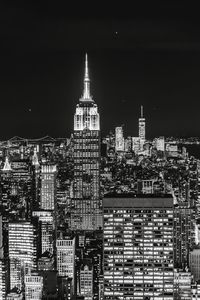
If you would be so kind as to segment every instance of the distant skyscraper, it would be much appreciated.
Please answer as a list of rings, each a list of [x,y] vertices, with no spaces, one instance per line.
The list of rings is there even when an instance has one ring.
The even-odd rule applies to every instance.
[[[6,272],[4,256],[3,238],[2,218],[2,217],[0,214],[0,299],[4,300],[5,299],[6,291]]]
[[[123,128],[121,127],[116,127],[115,130],[115,149],[116,153],[118,151],[124,151],[124,143]]]
[[[34,229],[33,225],[29,222],[13,222],[8,224],[9,249],[10,269],[10,289],[13,289],[15,287],[21,289],[24,283],[24,276],[29,273],[36,268],[36,249]]]
[[[3,167],[3,171],[12,171],[11,165],[9,161],[7,156],[6,155],[5,162]]]
[[[19,202],[23,203],[23,208],[20,214],[21,215],[20,217],[24,219],[30,219],[31,213],[31,205],[33,197],[32,192],[32,179],[31,168],[29,159],[20,159],[14,160],[13,158],[12,163],[12,181],[13,181],[11,189],[11,195],[15,197],[17,197]]]
[[[88,64],[87,55],[86,53],[85,67],[84,86],[83,95],[80,99],[76,107],[76,111],[74,117],[74,185],[73,187],[74,193],[72,201],[71,228],[75,230],[95,230],[102,226],[102,217],[100,193],[100,123],[98,109],[90,93],[90,82],[88,70]]]
[[[64,277],[68,277],[73,279],[73,283],[74,282],[75,268],[75,238],[73,239],[58,239],[56,240],[57,264],[58,276]]]
[[[195,244],[195,231],[194,224],[195,216],[195,212],[188,202],[184,202],[180,203],[175,207],[174,214],[174,232],[175,230],[174,239],[174,256],[175,268],[179,268],[184,269],[189,266],[189,255],[190,251],[194,248]]]
[[[164,152],[165,150],[165,138],[164,137],[160,137],[158,138],[157,138],[153,141],[155,141],[155,146],[158,151],[160,151]]]
[[[104,217],[104,300],[119,299],[127,300],[134,299],[164,299],[173,300],[173,282],[174,278],[173,273],[174,269],[173,252],[173,198],[169,196],[167,197],[149,197],[135,198],[121,196],[117,198],[103,198]]]
[[[4,220],[8,215],[8,214],[10,206],[10,200],[12,181],[13,181],[12,176],[12,169],[7,157],[6,157],[3,169],[1,170],[0,179],[0,189],[1,193],[0,202],[1,210]]]
[[[40,208],[43,210],[54,210],[55,206],[55,194],[56,196],[55,190],[56,186],[55,182],[56,178],[56,165],[42,165],[41,170],[41,191]]]
[[[141,115],[139,119],[139,135],[141,146],[143,149],[143,145],[144,143],[146,138],[145,123],[145,119],[143,115],[143,106],[141,106]]]
[[[35,147],[34,149],[34,153],[32,157],[32,163],[35,167],[39,167],[40,166],[37,153],[37,149]]]
[[[138,153],[140,150],[140,138],[138,137],[132,137],[132,149],[136,155],[137,153],[138,155]]]

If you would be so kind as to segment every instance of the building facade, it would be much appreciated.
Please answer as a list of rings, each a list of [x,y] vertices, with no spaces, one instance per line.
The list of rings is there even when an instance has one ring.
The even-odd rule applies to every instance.
[[[75,268],[75,238],[73,239],[57,239],[56,244],[57,260],[57,264],[58,276],[64,277],[68,277],[73,279],[73,283],[74,282]]]
[[[24,283],[24,276],[29,273],[36,268],[36,249],[34,229],[33,225],[29,222],[25,222],[21,221],[22,222],[13,222],[9,223],[8,228],[9,249],[10,269],[10,289],[13,289],[15,286],[21,290]]]
[[[93,300],[93,271],[91,266],[85,265],[81,268],[80,273],[80,295],[83,296],[84,296],[84,300]]]
[[[191,275],[192,274],[195,281],[199,281],[200,279],[200,249],[193,249],[189,254],[189,266],[191,271]]]
[[[54,210],[55,208],[55,194],[56,196],[55,190],[56,186],[55,182],[56,176],[56,165],[42,165],[41,168],[41,191],[40,208],[43,210]]]
[[[4,260],[0,258],[0,299],[5,300],[6,298],[6,284],[5,265]]]
[[[25,278],[25,299],[28,300],[38,300],[42,299],[43,283],[43,277],[39,275],[36,273],[31,273],[33,274],[26,275]]]
[[[195,245],[195,226],[194,228],[195,213],[194,209],[187,203],[189,202],[183,202],[176,205],[174,212],[174,231],[175,229],[174,238],[174,257],[175,267],[180,269],[184,269],[189,266],[188,265],[189,261],[189,256],[191,249],[193,249]]]
[[[104,227],[104,300],[111,300],[117,299],[121,300],[140,299],[164,299],[173,300],[173,270],[174,266],[173,257],[173,199],[169,196],[167,197],[153,197],[133,198],[129,197],[125,198],[107,198],[103,199]]]
[[[144,142],[146,138],[146,132],[145,123],[145,119],[143,115],[143,106],[141,106],[141,115],[138,122],[139,122],[139,135],[140,141]]]
[[[45,211],[40,210],[42,211],[33,211],[32,216],[38,218],[39,226],[38,225],[39,229],[40,241],[41,242],[40,247],[40,254],[42,254],[47,251],[52,254],[54,253],[54,249],[55,229],[55,222],[54,213],[51,211],[43,210]]]
[[[116,152],[120,151],[124,151],[125,147],[123,132],[123,128],[121,127],[116,127],[115,130],[115,150]]]

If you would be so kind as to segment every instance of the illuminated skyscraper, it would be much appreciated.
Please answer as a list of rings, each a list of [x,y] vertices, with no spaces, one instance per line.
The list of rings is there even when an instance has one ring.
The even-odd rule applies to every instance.
[[[139,119],[139,136],[141,144],[144,144],[146,136],[145,135],[145,119],[143,115],[143,106],[141,106],[141,115]]]
[[[115,151],[124,151],[124,141],[123,132],[123,128],[121,127],[116,127],[115,130]]]
[[[41,172],[41,193],[40,208],[43,210],[54,210],[55,206],[55,194],[56,196],[55,189],[56,169],[56,165],[42,165]]]
[[[193,249],[195,245],[195,230],[194,226],[195,214],[195,210],[190,205],[190,203],[186,202],[181,202],[175,207],[174,214],[174,228],[175,232],[174,237],[174,257],[175,267],[178,268],[184,269],[189,266],[189,256],[191,249]]]
[[[155,141],[155,148],[158,150],[156,151],[160,151],[164,152],[165,150],[165,140],[164,136],[157,138],[153,141]]]
[[[6,285],[5,281],[6,283],[5,278],[5,266],[4,262],[0,257],[0,299],[5,300],[6,298]]]
[[[10,206],[10,202],[11,190],[13,178],[12,173],[12,169],[7,157],[6,156],[5,162],[0,174],[0,188],[1,194],[0,201],[1,211],[3,214],[3,216],[4,220],[7,216],[9,211]]]
[[[9,161],[7,156],[6,155],[5,162],[3,167],[3,171],[5,172],[12,171],[11,165]]]
[[[6,287],[6,280],[5,263],[4,257],[3,244],[3,239],[2,222],[2,217],[0,214],[0,299],[4,300],[5,299],[6,291],[5,293]]]
[[[34,149],[34,153],[32,157],[32,164],[37,167],[39,167],[40,166],[37,153],[37,149],[35,147]]]
[[[136,299],[158,299],[156,300],[164,299],[173,300],[173,288],[174,272],[173,249],[173,199],[171,196],[163,197],[144,197],[138,198],[129,196],[125,197],[103,198],[104,214],[104,300],[110,300],[121,299],[125,300]]]
[[[88,64],[87,55],[86,53],[85,66],[84,87],[83,94],[76,107],[76,111],[74,117],[74,179],[72,207],[71,220],[71,228],[75,230],[95,230],[102,226],[102,218],[100,194],[100,120],[97,106],[92,98],[90,94],[90,82],[88,70]]]
[[[40,166],[37,151],[35,147],[34,149],[34,153],[32,157],[32,169],[33,187],[33,195],[34,193],[32,205],[31,209],[34,210],[38,210],[40,206]]]
[[[13,222],[9,224],[8,228],[9,246],[10,272],[10,289],[13,289],[15,287],[21,289],[24,283],[24,276],[29,273],[36,268],[36,246],[35,241],[34,226],[29,222]]]
[[[83,295],[85,300],[90,300],[94,299],[93,296],[93,270],[91,265],[84,265],[81,267],[80,274],[80,291],[79,295]]]
[[[58,239],[56,240],[57,264],[58,275],[62,277],[65,277],[72,278],[72,285],[74,286],[75,266],[75,238],[73,239]]]

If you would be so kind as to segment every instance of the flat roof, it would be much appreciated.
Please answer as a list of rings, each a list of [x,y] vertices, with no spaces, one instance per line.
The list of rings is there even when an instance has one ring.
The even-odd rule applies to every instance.
[[[134,197],[124,198],[122,197],[118,198],[112,197],[114,198],[104,198],[103,201],[103,208],[173,208],[173,198],[172,196],[170,197]]]

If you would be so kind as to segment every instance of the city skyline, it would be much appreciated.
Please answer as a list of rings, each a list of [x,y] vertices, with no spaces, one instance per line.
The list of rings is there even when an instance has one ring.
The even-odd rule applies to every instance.
[[[3,4],[1,13],[4,26],[1,27],[0,36],[4,42],[1,49],[2,66],[0,72],[0,95],[2,103],[0,126],[5,128],[1,133],[0,139],[8,139],[16,135],[24,137],[40,137],[46,135],[57,137],[69,137],[73,129],[73,110],[82,90],[82,81],[84,69],[84,54],[88,51],[92,84],[91,89],[100,110],[102,134],[106,134],[115,127],[124,124],[127,135],[135,136],[137,131],[137,122],[140,111],[140,105],[143,105],[147,124],[147,137],[151,138],[159,135],[172,136],[200,136],[198,123],[199,75],[200,62],[199,55],[200,43],[198,34],[200,29],[197,14],[183,4],[160,4],[157,8],[161,10],[158,14],[151,6],[146,6],[143,10],[139,9],[129,14],[123,10],[111,13],[109,9],[104,16],[97,12],[93,13],[89,9],[85,15],[86,7],[82,13],[81,7],[77,10],[68,11],[50,4],[48,8],[35,6],[30,4],[18,6],[14,3],[10,5]],[[109,112],[113,111],[111,119]]]
[[[85,300],[200,300],[200,128],[199,124],[200,96],[200,25],[199,10],[182,2],[134,3],[130,8],[125,2],[110,7],[102,2],[60,3],[51,0],[37,4],[35,1],[0,3],[0,40],[0,97],[1,101],[0,136],[0,300],[48,300],[52,299]]]

